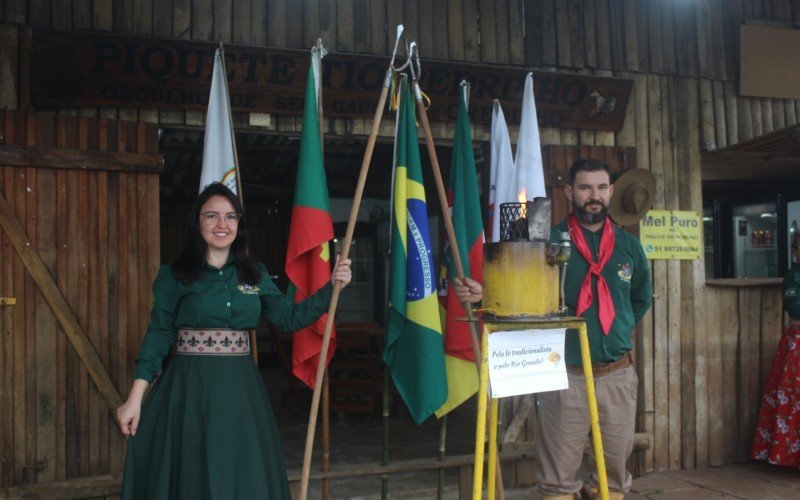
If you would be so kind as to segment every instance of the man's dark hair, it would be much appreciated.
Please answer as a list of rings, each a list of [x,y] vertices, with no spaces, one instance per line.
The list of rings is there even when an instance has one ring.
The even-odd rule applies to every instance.
[[[592,172],[604,170],[608,173],[610,182],[611,181],[612,175],[611,167],[606,163],[601,160],[591,159],[578,159],[571,165],[569,172],[569,181],[570,185],[574,185],[575,178],[578,172],[583,171]]]
[[[177,279],[186,284],[191,284],[199,278],[204,269],[207,245],[200,232],[200,211],[203,205],[213,196],[221,196],[228,199],[241,218],[238,222],[237,235],[231,246],[230,252],[234,259],[234,263],[238,269],[239,282],[244,284],[255,285],[261,281],[261,273],[249,257],[247,227],[246,219],[242,205],[236,195],[228,188],[217,181],[207,186],[200,194],[196,200],[189,214],[186,237],[183,250],[172,264],[172,272]]]

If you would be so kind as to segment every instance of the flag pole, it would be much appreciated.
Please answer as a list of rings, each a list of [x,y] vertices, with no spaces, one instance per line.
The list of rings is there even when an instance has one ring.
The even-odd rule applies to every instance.
[[[380,96],[373,120],[371,132],[367,144],[359,175],[342,248],[341,259],[347,259],[362,198],[371,159],[379,130],[390,85],[395,57],[399,40],[403,30],[403,25],[398,25],[396,38],[389,66],[387,70]],[[310,464],[322,383],[330,338],[342,285],[340,281],[335,282],[329,306],[317,370],[305,446],[304,460],[302,469],[300,499],[306,500],[308,492],[308,484],[310,473]]]
[[[322,389],[322,470],[327,472],[330,468],[330,400],[328,370],[325,365]],[[312,64],[316,64],[315,79],[315,90],[317,106],[317,118],[320,148],[323,159],[324,157],[323,108],[323,99],[320,82],[321,74],[323,51],[322,39],[318,37],[313,57]],[[322,500],[329,500],[329,481],[327,477],[322,479]],[[327,359],[327,351],[326,356],[322,359]]]
[[[420,87],[417,79],[419,75],[414,74],[413,65],[411,67],[414,93],[417,104],[420,124],[423,130],[434,177],[443,217],[457,276],[461,280],[465,279],[465,275],[450,213],[446,194],[429,122]],[[477,329],[474,316],[468,300],[464,300],[462,305],[468,317],[472,339],[472,349],[477,363],[480,358],[480,347],[478,343]],[[416,44],[412,42],[411,46],[413,51]]]
[[[441,419],[439,437],[439,461],[443,462],[446,457],[446,438],[448,417],[446,413]],[[437,500],[442,500],[445,486],[444,468],[439,468],[438,474],[437,495]]]
[[[384,377],[383,386],[382,409],[382,423],[383,427],[382,448],[382,457],[381,466],[389,466],[389,410],[390,370],[388,365],[384,363]],[[388,496],[388,475],[385,473],[381,475],[381,500],[387,500]]]
[[[234,129],[229,91],[227,81],[227,72],[225,63],[223,42],[220,42],[219,47],[221,58],[221,64],[223,75],[225,75],[225,86],[224,86],[227,103],[227,108],[230,127],[230,131],[233,151],[234,163],[236,174],[237,195],[242,206],[244,205],[243,190],[242,190],[240,170]]]
[[[244,202],[237,148],[236,144],[229,90],[227,82],[227,72],[225,64],[224,49],[223,41],[219,43],[221,68],[225,79],[224,89],[227,102],[227,108],[230,127],[230,131],[234,162],[237,193],[240,203],[244,208]],[[258,365],[258,355],[256,331],[257,330],[253,329],[249,331],[251,355],[257,367]]]
[[[391,379],[391,372],[388,364],[384,363],[384,371],[382,409],[382,422],[383,428],[382,451],[382,455],[381,466],[389,466],[390,416],[390,411],[389,398]],[[394,156],[395,163],[393,167],[390,205],[393,206],[396,159],[397,152],[396,148],[399,123],[399,105],[398,110],[397,123],[395,129],[395,147]],[[381,475],[381,500],[387,500],[388,496],[388,490],[389,476],[386,472]],[[412,63],[410,53],[407,46],[406,48],[408,59],[403,65],[395,68],[395,72],[399,73]],[[398,87],[397,96],[402,95]],[[397,98],[399,104],[400,97]]]
[[[417,103],[420,124],[423,129],[427,148],[436,185],[452,255],[456,269],[456,273],[459,280],[464,280],[465,275],[456,238],[443,181],[427,114],[418,80],[421,75],[421,66],[419,62],[419,51],[415,48],[416,44],[412,42],[412,50],[416,50],[417,75],[414,71],[412,64],[410,68],[413,80],[415,98]],[[481,351],[478,343],[477,324],[468,300],[461,302],[467,316],[470,327],[473,353],[476,361],[476,368],[480,375],[480,367]],[[505,499],[501,471],[501,467],[496,467],[498,483],[499,500]]]

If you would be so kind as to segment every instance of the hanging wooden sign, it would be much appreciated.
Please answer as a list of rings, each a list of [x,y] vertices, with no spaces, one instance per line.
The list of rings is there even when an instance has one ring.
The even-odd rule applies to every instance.
[[[33,106],[40,107],[110,106],[168,109],[204,109],[207,104],[214,53],[217,46],[213,43],[34,28],[32,32],[30,93]],[[235,111],[301,115],[311,51],[235,45],[227,45],[225,51],[231,102]],[[633,80],[551,72],[534,71],[534,89],[540,126],[613,131],[621,128]],[[471,84],[470,114],[473,121],[491,123],[492,99],[500,99],[509,123],[519,122],[524,81],[528,71],[520,68],[424,60],[420,86],[431,99],[429,118],[436,121],[455,121],[460,83],[463,79]],[[369,117],[373,115],[390,58],[353,54],[331,53],[323,61],[324,113],[328,116]]]

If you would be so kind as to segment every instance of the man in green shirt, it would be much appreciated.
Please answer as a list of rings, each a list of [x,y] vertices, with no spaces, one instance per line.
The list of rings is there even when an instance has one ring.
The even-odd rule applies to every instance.
[[[566,272],[564,293],[569,315],[586,318],[595,381],[600,424],[611,499],[620,498],[630,489],[632,477],[624,467],[633,447],[638,382],[633,357],[633,328],[651,306],[652,292],[649,269],[642,247],[637,239],[614,224],[607,214],[613,190],[609,165],[597,160],[578,160],[572,165],[566,195],[572,204],[572,215],[552,229],[551,240],[557,243],[564,232],[569,232],[573,248]],[[536,434],[539,484],[544,499],[570,499],[583,488],[583,483],[578,476],[590,424],[577,331],[569,330],[566,336],[565,357],[568,373],[569,389],[537,394]]]

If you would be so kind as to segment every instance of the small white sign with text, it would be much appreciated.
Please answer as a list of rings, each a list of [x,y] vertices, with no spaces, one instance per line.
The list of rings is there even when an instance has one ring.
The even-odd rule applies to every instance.
[[[488,336],[488,356],[491,397],[496,398],[566,389],[568,382],[564,358],[564,345],[566,328],[558,329],[535,329],[495,332]]]

